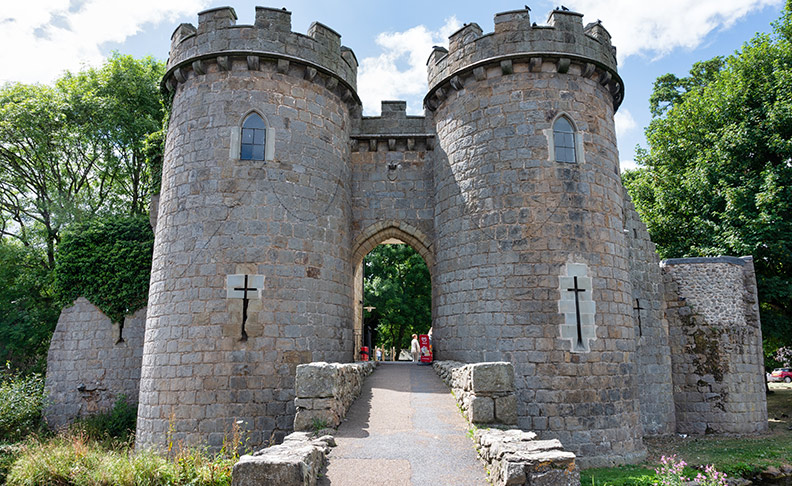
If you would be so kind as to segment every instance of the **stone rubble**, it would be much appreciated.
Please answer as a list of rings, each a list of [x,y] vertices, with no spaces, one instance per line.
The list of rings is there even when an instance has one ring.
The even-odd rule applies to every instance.
[[[336,445],[332,435],[325,435],[318,437],[306,432],[295,432],[285,437],[284,443],[257,451],[251,455],[244,455],[234,466],[232,474],[232,486],[252,486],[267,485],[290,486],[312,486],[316,485],[318,475],[325,462],[326,456],[330,449]]]
[[[476,429],[474,437],[480,457],[487,465],[494,486],[516,486],[521,485],[542,486],[546,485],[561,486],[580,486],[579,472],[575,463],[575,453],[563,450],[562,444],[557,439],[549,440],[536,440],[536,433],[518,430]]]

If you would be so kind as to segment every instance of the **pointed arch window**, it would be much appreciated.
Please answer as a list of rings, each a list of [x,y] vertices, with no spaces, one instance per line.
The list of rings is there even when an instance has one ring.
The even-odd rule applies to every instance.
[[[266,125],[261,116],[256,113],[252,113],[243,120],[242,131],[240,157],[241,160],[266,160],[267,150],[267,130]]]
[[[560,116],[553,125],[553,139],[555,159],[556,162],[577,163],[576,142],[576,133],[574,127],[569,119],[565,116]]]

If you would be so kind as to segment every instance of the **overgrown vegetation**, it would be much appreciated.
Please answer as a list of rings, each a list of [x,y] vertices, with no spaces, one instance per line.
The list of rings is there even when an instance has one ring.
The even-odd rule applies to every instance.
[[[111,443],[115,442],[126,443],[133,439],[136,427],[137,411],[137,406],[128,402],[124,395],[120,395],[110,410],[87,416],[80,419],[72,425],[72,430],[76,433],[84,434],[89,439],[94,441]]]
[[[41,412],[44,401],[43,380],[39,375],[15,376],[5,372],[0,388],[0,484],[11,486],[56,485],[84,486],[109,485],[115,486],[166,485],[222,486],[231,484],[231,470],[246,446],[239,428],[235,425],[230,436],[219,453],[211,454],[202,450],[183,448],[176,444],[167,456],[150,451],[133,451],[136,407],[121,396],[109,411],[80,419],[65,432],[54,436],[41,427]]]
[[[52,485],[91,486],[99,485],[130,486],[146,485],[151,486],[166,485],[223,486],[230,485],[233,465],[238,458],[235,454],[227,455],[213,455],[197,450],[181,450],[170,460],[151,451],[133,452],[130,447],[109,448],[79,433],[56,436],[48,440],[31,439],[22,444],[16,460],[10,469],[6,482],[7,486]]]
[[[127,217],[106,217],[74,225],[63,233],[59,247],[56,268],[56,288],[64,306],[81,296],[85,297],[104,312],[113,322],[122,322],[125,315],[131,314],[145,305],[148,297],[149,276],[151,268],[154,236],[147,217],[142,215]]]
[[[44,381],[41,375],[35,374],[27,376],[14,376],[6,371],[5,376],[0,375],[1,380],[0,385],[0,444],[7,444],[20,440],[29,435],[39,431],[41,427],[41,414],[45,396],[44,391]]]

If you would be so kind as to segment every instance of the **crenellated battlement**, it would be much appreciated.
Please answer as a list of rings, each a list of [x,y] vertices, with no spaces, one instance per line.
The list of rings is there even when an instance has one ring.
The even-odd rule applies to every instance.
[[[615,49],[612,45],[610,35],[599,22],[583,26],[581,14],[566,10],[553,10],[550,14],[546,25],[532,24],[529,9],[500,12],[494,16],[494,32],[484,34],[480,26],[475,23],[466,24],[449,37],[449,49],[435,47],[427,63],[429,91],[425,99],[425,106],[433,111],[446,97],[450,90],[461,90],[468,79],[479,81],[488,78],[487,69],[499,65],[501,74],[506,75],[514,73],[515,64],[526,64],[530,72],[548,72],[567,73],[595,79],[611,93],[616,109],[623,99],[623,85],[618,75]]]
[[[393,101],[383,100],[381,104],[381,116],[362,116],[359,128],[351,134],[353,152],[365,150],[375,152],[382,148],[388,151],[420,151],[433,150],[435,136],[426,126],[426,120],[424,116],[406,115],[406,101]]]
[[[163,79],[163,86],[171,90],[191,76],[204,74],[210,70],[228,71],[243,69],[253,71],[260,70],[262,63],[273,62],[280,73],[292,73],[310,80],[322,80],[329,89],[338,91],[345,100],[360,103],[355,91],[358,63],[352,50],[341,45],[341,35],[317,21],[310,26],[306,35],[291,31],[291,12],[284,9],[256,7],[255,25],[236,25],[237,15],[232,7],[218,7],[198,13],[198,28],[191,24],[181,24],[174,32],[171,38],[171,47],[166,74]]]

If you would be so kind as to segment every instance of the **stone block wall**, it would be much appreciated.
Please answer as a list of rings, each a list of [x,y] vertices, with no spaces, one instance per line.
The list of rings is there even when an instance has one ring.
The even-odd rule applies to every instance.
[[[712,433],[751,433],[767,430],[767,416],[761,330],[752,257],[717,257],[713,258],[691,258],[663,260],[662,265],[665,280],[673,371],[674,395],[676,410],[677,432],[697,434]]]
[[[47,359],[46,390],[48,397],[48,404],[44,412],[45,419],[50,427],[57,428],[69,423],[75,418],[110,409],[119,395],[124,395],[129,403],[137,403],[140,377],[146,309],[141,309],[134,314],[125,318],[122,334],[123,341],[119,341],[119,325],[115,324],[87,299],[80,297],[70,306],[63,309],[51,341]]]
[[[291,32],[288,11],[258,8],[255,26],[234,26],[236,15],[229,7],[200,12],[198,28],[183,24],[175,34],[164,83],[174,94],[164,156],[141,378],[137,447],[163,448],[168,435],[189,445],[207,444],[217,450],[235,422],[242,419],[251,445],[262,445],[273,437],[279,441],[294,427],[294,378],[297,365],[314,361],[343,362],[353,359],[353,289],[350,259],[350,132],[360,106],[353,88],[356,65],[352,52],[340,47],[340,36],[318,23],[305,35]],[[264,120],[271,160],[242,160],[240,156],[241,124],[254,111]],[[246,308],[241,298],[227,298],[228,275],[265,275],[264,286]]]
[[[358,130],[352,134],[352,185],[351,192],[352,214],[352,233],[353,239],[373,225],[382,221],[398,221],[414,227],[428,235],[432,234],[434,210],[430,148],[433,142],[433,136],[428,135],[423,116],[406,116],[406,103],[383,101],[381,117],[363,117]]]
[[[478,425],[515,425],[517,421],[517,407],[514,383],[514,369],[511,363],[501,362],[466,364],[454,361],[434,361],[433,367],[444,382],[451,388],[458,403],[469,422]]]
[[[373,361],[343,364],[319,362],[299,365],[296,370],[295,383],[295,404],[296,412],[294,422],[294,431],[307,431],[314,430],[320,423],[324,427],[337,428],[353,401],[359,396],[364,378],[373,372],[377,364]]]
[[[519,21],[499,23],[495,33],[478,36],[469,23],[458,35],[460,42],[455,51],[453,40],[443,72],[425,100],[438,136],[433,158],[436,304],[432,327],[437,357],[465,362],[507,361],[514,364],[519,426],[548,438],[557,438],[590,466],[640,461],[645,454],[636,384],[636,350],[628,246],[624,233],[624,189],[620,180],[613,114],[621,96],[615,75],[573,54],[586,45],[605,46],[586,33],[579,14],[553,12],[554,45],[530,42],[542,31]],[[575,312],[561,312],[561,303],[570,288],[562,286],[568,276],[586,276],[586,315],[581,315],[582,347],[577,339],[564,339],[565,328],[576,330]],[[554,122],[563,115],[575,126],[576,163],[557,162],[551,155]],[[490,58],[465,57],[487,44],[493,48]],[[565,310],[575,309],[572,298],[564,303]],[[499,37],[504,43],[488,44]],[[582,270],[572,275],[570,268]]]
[[[665,316],[666,307],[664,298],[665,290],[658,257],[655,251],[655,244],[651,241],[646,226],[640,219],[629,196],[625,190],[625,235],[628,241],[630,279],[632,284],[632,307],[634,322],[634,336],[636,343],[636,372],[638,397],[640,402],[641,420],[645,436],[663,435],[674,433],[676,420],[674,407],[668,322]]]
[[[449,50],[437,47],[427,63],[430,92],[428,99],[436,94],[435,90],[445,82],[452,83],[453,76],[464,70],[474,70],[489,59],[512,56],[516,53],[530,53],[539,65],[544,60],[552,58],[562,58],[560,72],[568,69],[571,60],[590,59],[591,75],[596,69],[599,80],[616,94],[616,105],[620,102],[622,87],[616,71],[615,50],[612,46],[610,36],[601,24],[593,23],[584,27],[581,20],[583,14],[559,9],[551,12],[546,25],[537,25],[532,22],[528,10],[511,11],[495,14],[495,32],[485,34],[477,23],[468,23],[449,37]],[[508,69],[512,66],[508,61],[503,67]]]

